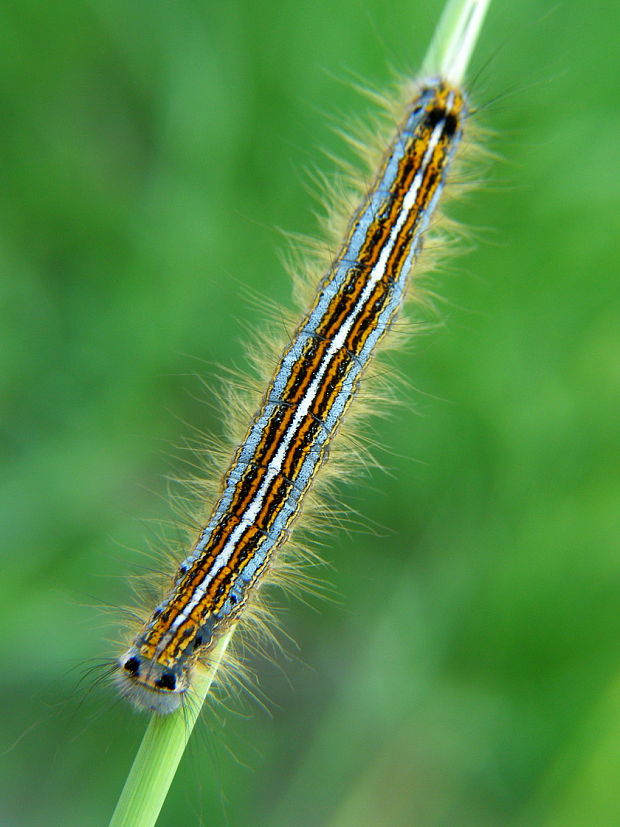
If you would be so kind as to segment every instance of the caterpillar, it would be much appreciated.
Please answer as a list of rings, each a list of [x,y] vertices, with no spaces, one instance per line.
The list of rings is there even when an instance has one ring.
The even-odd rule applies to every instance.
[[[289,533],[320,468],[327,460],[329,449],[377,349],[403,306],[412,269],[417,261],[462,135],[470,105],[464,92],[439,76],[421,83],[365,197],[350,220],[344,243],[320,282],[313,303],[280,358],[275,374],[222,482],[220,494],[211,515],[189,554],[179,567],[168,595],[159,603],[118,662],[115,675],[121,694],[138,708],[164,714],[177,709],[191,688],[194,667],[206,657],[225,630],[242,614],[250,596],[259,587]]]

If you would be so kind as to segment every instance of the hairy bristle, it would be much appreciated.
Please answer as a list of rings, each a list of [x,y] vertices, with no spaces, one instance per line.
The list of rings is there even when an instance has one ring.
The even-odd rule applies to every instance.
[[[191,552],[160,585],[155,609],[150,605],[119,663],[116,678],[122,694],[139,707],[167,714],[191,692],[193,668],[208,659],[215,642],[234,622],[243,624],[246,646],[274,647],[277,622],[263,599],[265,585],[274,584],[295,592],[322,592],[322,580],[313,573],[321,561],[313,549],[288,535],[302,524],[303,537],[352,518],[350,511],[339,509],[335,483],[374,463],[369,440],[357,435],[359,421],[392,400],[392,372],[375,361],[376,349],[401,345],[407,325],[395,322],[407,295],[422,303],[426,298],[419,278],[456,237],[455,226],[444,223],[442,243],[432,242],[439,219],[438,199],[454,169],[454,158],[469,111],[464,93],[437,78],[407,86],[397,99],[384,101],[384,115],[371,129],[347,140],[360,155],[368,172],[362,175],[347,168],[335,182],[318,178],[325,210],[321,242],[297,238],[286,263],[294,283],[296,301],[305,309],[301,322],[292,321],[289,313],[268,305],[266,327],[252,337],[248,350],[250,377],[226,370],[220,403],[227,429],[227,443],[188,444],[184,485],[188,494],[178,501],[183,523],[190,531]],[[232,655],[222,672],[239,680],[244,670]],[[467,186],[466,177],[457,172],[458,191]]]

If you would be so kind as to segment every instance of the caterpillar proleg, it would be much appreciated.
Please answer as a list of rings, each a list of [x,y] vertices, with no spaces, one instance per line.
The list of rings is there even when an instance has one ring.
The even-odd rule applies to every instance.
[[[191,689],[194,671],[241,615],[284,544],[314,480],[328,458],[328,452],[380,344],[402,308],[412,276],[461,140],[469,109],[468,98],[460,86],[462,67],[419,82],[360,205],[350,218],[344,240],[327,271],[319,275],[315,297],[280,357],[276,370],[228,470],[224,473],[219,496],[209,520],[199,533],[191,552],[179,566],[170,591],[153,611],[118,662],[116,680],[122,694],[139,708],[165,714],[176,709]]]

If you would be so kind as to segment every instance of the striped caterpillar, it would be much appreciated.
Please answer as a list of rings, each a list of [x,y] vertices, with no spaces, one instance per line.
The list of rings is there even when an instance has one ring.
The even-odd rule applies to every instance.
[[[261,403],[222,481],[219,497],[189,556],[180,564],[169,593],[156,607],[116,666],[116,680],[122,694],[139,708],[165,714],[177,709],[191,689],[193,672],[240,616],[272,565],[278,550],[287,540],[296,517],[319,469],[327,460],[328,451],[380,343],[403,305],[411,272],[421,252],[426,231],[434,215],[468,115],[468,99],[456,85],[437,77],[421,83],[364,199],[351,218],[344,242],[319,284],[314,301],[282,355]]]

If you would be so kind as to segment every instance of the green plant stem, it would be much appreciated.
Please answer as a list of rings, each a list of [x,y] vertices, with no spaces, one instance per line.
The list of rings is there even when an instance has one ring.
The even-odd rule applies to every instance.
[[[422,75],[427,76],[440,76],[457,85],[461,84],[465,74],[489,5],[491,0],[448,0],[436,29],[422,66]]]
[[[155,824],[196,721],[233,633],[233,628],[218,642],[211,657],[213,663],[208,668],[197,668],[193,682],[191,703],[168,715],[156,715],[152,716],[111,820],[110,827],[151,827]]]
[[[157,819],[196,721],[233,633],[234,627],[218,643],[213,653],[211,666],[195,675],[192,704],[169,715],[152,717],[110,823],[110,827],[153,827]],[[456,84],[461,83],[475,45],[490,0],[450,0],[445,8],[426,56],[422,69],[424,75],[439,75]]]

